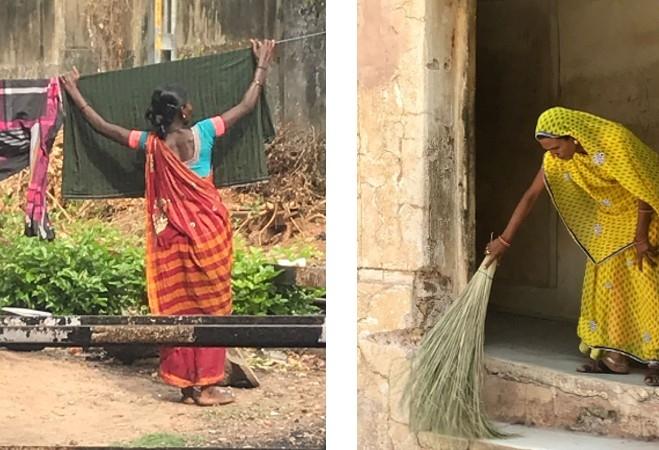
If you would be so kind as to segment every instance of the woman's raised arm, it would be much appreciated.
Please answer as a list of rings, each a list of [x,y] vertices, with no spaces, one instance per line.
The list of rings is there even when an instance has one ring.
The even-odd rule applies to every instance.
[[[129,138],[130,130],[115,124],[108,122],[89,105],[78,88],[78,80],[80,76],[78,70],[74,67],[72,71],[60,78],[60,82],[77,108],[80,110],[83,116],[98,133],[122,145],[129,146]]]
[[[242,100],[239,104],[220,115],[226,127],[230,127],[253,110],[257,104],[261,91],[266,79],[267,71],[273,59],[276,44],[274,40],[268,40],[262,41],[252,40],[253,52],[257,59],[258,63],[254,76],[254,80],[247,90]]]

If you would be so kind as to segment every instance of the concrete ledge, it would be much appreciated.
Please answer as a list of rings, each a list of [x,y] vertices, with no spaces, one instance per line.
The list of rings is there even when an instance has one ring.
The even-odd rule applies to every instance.
[[[496,420],[513,423],[578,431],[594,434],[646,440],[653,440],[659,438],[659,389],[614,381],[595,376],[575,373],[571,374],[536,365],[489,357],[486,361],[487,374],[485,382],[484,396],[488,413]]]
[[[516,436],[507,439],[495,440],[468,440],[443,436],[431,435],[424,433],[419,436],[419,443],[423,449],[451,450],[621,450],[649,450],[657,448],[657,443],[643,442],[627,439],[591,436],[586,434],[567,431],[551,430],[514,425],[499,424],[503,429]]]
[[[279,285],[288,286],[294,285],[304,287],[312,287],[325,288],[326,284],[326,271],[324,266],[320,267],[298,267],[275,265],[276,270],[280,270],[284,271],[274,279],[274,283]]]

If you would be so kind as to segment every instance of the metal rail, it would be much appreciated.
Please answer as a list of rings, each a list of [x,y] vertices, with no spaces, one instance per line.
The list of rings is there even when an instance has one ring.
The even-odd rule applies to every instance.
[[[273,348],[325,347],[325,316],[319,316],[95,316],[29,317],[9,316],[0,316],[0,346],[25,345],[56,347],[120,345],[148,344],[155,345],[244,347]]]

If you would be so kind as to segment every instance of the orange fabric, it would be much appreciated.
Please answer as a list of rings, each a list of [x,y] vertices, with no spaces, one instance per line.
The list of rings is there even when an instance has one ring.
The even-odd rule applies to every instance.
[[[205,386],[215,384],[223,380],[224,376],[225,348],[203,348],[173,347],[171,348],[162,348],[161,352],[160,377],[168,384],[181,388],[196,386]]]
[[[232,303],[231,290],[232,236],[228,212],[217,190],[210,180],[200,178],[193,172],[157,137],[150,135],[147,141],[146,188],[146,261],[147,291],[151,313],[158,315],[227,315],[231,313]],[[175,347],[161,349],[160,375],[165,382],[179,387],[200,386],[216,383],[224,378],[225,348],[191,348]]]
[[[142,132],[141,132],[137,130],[131,130],[129,134],[128,143],[128,147],[132,149],[136,149],[139,147],[139,143],[140,137]]]

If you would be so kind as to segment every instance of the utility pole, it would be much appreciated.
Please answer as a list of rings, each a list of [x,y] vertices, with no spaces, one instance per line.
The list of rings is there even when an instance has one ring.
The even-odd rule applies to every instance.
[[[177,0],[153,0],[154,34],[154,40],[153,63],[168,61],[176,60],[175,30],[176,28],[176,20]]]

